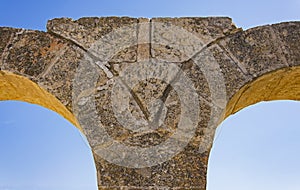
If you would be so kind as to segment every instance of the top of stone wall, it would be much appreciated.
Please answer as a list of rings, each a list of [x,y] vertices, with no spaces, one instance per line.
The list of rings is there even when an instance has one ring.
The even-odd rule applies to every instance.
[[[208,42],[224,35],[229,31],[236,29],[236,26],[232,23],[232,19],[228,17],[192,17],[170,18],[150,18],[152,19],[144,18],[116,17],[86,17],[75,20],[69,18],[56,18],[48,21],[47,26],[47,32],[58,35],[70,40],[71,40],[86,49],[88,49],[91,45],[93,43],[101,37],[109,33],[114,29],[126,26],[134,28],[139,26],[137,24],[144,23],[158,23],[171,24],[175,26],[181,27],[189,32],[190,32],[201,38],[206,42]]]

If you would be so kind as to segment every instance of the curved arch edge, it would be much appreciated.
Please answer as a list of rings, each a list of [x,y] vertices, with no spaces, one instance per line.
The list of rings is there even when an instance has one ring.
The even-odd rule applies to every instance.
[[[25,77],[11,73],[7,71],[2,70],[0,73],[0,101],[10,100],[14,100],[26,102],[39,105],[49,109],[57,113],[62,116],[70,122],[82,132],[83,131],[74,115],[54,96],[42,88],[32,81]]]
[[[250,82],[245,85],[236,93],[232,97],[228,102],[225,111],[224,117],[222,120],[246,107],[263,101],[282,100],[300,100],[300,66],[296,66],[294,67],[289,67],[276,70],[263,75]]]

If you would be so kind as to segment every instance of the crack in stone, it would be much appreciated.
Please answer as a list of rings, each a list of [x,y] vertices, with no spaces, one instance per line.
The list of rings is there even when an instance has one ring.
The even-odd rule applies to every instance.
[[[152,50],[152,43],[153,33],[152,35],[153,29],[152,28],[153,26],[152,19],[149,19],[149,58],[153,57],[151,50]]]
[[[64,54],[67,50],[65,45],[62,50],[61,50],[59,54],[57,54],[47,67],[46,67],[44,71],[37,76],[37,78],[43,78],[50,72],[52,68],[59,60]]]
[[[48,31],[46,32],[54,36],[55,37],[57,37],[66,41],[67,41],[72,44],[78,47],[84,51],[87,52],[89,51],[84,47],[81,45],[80,44],[80,43],[74,40],[63,36],[55,32],[50,30],[51,31]]]
[[[226,39],[228,37],[232,36],[237,33],[243,30],[239,28],[230,30],[227,32],[222,36],[212,40],[212,41],[209,42],[205,44],[204,45],[199,51],[195,52],[196,53],[187,60],[185,61],[190,61],[195,59],[197,56],[210,47],[216,44],[218,45],[218,43],[222,40]]]
[[[244,63],[242,63],[228,50],[222,44],[222,40],[226,40],[225,39],[230,37],[234,35],[239,32],[244,31],[240,28],[235,28],[230,30],[229,30],[224,33],[224,35],[213,40],[205,45],[204,46],[204,47],[194,54],[191,59],[193,59],[201,53],[210,47],[216,44],[222,49],[225,53],[238,67],[246,78],[248,77],[248,72],[245,67]]]
[[[219,45],[219,46],[224,52],[237,66],[242,73],[246,78],[249,76],[249,73],[246,68],[245,64],[237,59],[230,50],[229,51],[221,41]]]
[[[107,64],[103,65],[104,64],[98,64],[102,62],[101,61],[100,58],[99,58],[91,52],[89,51],[77,42],[73,40],[60,35],[61,34],[54,33],[56,32],[49,31],[49,33],[55,36],[65,40],[78,47],[84,51],[89,56],[94,60],[95,60],[96,65],[98,66],[107,74],[108,78],[119,76],[119,79],[122,83],[127,89],[130,93],[134,100],[137,104],[142,112],[146,120],[147,119],[148,121],[150,113],[149,112],[146,107],[143,106],[142,102],[138,96],[136,94],[124,81],[121,77],[120,77],[118,72],[114,70],[110,70],[107,66]]]
[[[151,126],[156,125],[158,125],[159,120],[159,116],[161,115],[163,109],[163,105],[167,99],[169,94],[172,90],[172,83],[176,82],[180,76],[182,72],[178,71],[174,78],[172,80],[167,86],[164,91],[162,96],[159,99],[164,103],[160,105],[159,109],[156,113],[154,117],[154,119],[151,123],[150,122]],[[180,70],[183,70],[184,64],[185,63],[189,61],[193,61],[193,59],[205,50],[209,48],[211,46],[217,43],[221,40],[224,39],[230,35],[228,34],[232,35],[242,30],[240,29],[231,29],[233,30],[226,31],[226,33],[222,36],[213,40],[205,45],[204,46],[203,48],[202,48],[192,56],[192,57],[185,61],[180,62]],[[220,108],[219,106],[214,104],[210,102],[200,95],[200,99],[204,99],[207,104],[216,106]],[[149,47],[151,48],[151,46]],[[151,49],[149,50],[151,51]],[[151,27],[150,28],[151,30]]]
[[[149,120],[150,114],[148,110],[143,104],[141,100],[135,92],[120,78],[120,80],[126,87],[129,91],[131,95],[135,101],[138,105],[144,116],[146,120]]]
[[[3,66],[6,62],[7,57],[8,57],[10,52],[9,51],[9,46],[13,44],[15,44],[13,43],[17,40],[18,36],[24,33],[25,29],[19,29],[21,30],[12,33],[3,51],[1,56],[2,64],[0,69],[4,69],[2,68]]]
[[[178,80],[181,75],[181,74],[180,70],[183,68],[183,64],[181,64],[180,68],[181,69],[177,72],[175,76],[170,82],[165,89],[161,97],[159,98],[162,102],[162,105],[161,103],[159,109],[154,116],[153,120],[154,121],[150,122],[150,126],[154,127],[158,125],[159,125],[159,120],[163,110],[164,105],[169,95],[173,88],[172,89],[172,84]]]
[[[151,53],[150,55],[151,45],[151,26],[150,21],[152,20],[147,20],[143,18],[139,18],[137,22],[137,28],[136,26],[137,32],[136,30],[137,36],[137,62],[141,61],[145,61],[149,60]]]
[[[285,56],[285,54],[282,49],[283,45],[284,47],[283,42],[280,37],[277,36],[272,26],[267,27],[269,28],[271,36],[273,40],[274,43],[275,41],[275,45],[279,46],[277,48],[277,53],[278,53],[280,58],[285,65],[288,66],[289,66],[288,62]],[[280,56],[281,55],[283,56]]]
[[[100,64],[101,62],[99,58],[97,56],[90,52],[78,43],[72,40],[73,39],[66,38],[56,33],[50,31],[51,35],[52,34],[68,41],[75,45],[84,51],[94,60],[96,60],[96,65],[98,66],[107,74],[108,78],[113,78],[111,77],[119,76],[119,73],[116,71],[111,72],[111,71],[107,66],[107,65]],[[140,99],[132,89],[120,78],[119,79],[122,83],[127,89],[130,93],[134,100],[137,104],[144,115],[144,116],[148,121],[150,115],[148,110],[143,105],[141,100]]]
[[[113,78],[114,75],[113,74],[109,69],[108,63],[103,63],[99,61],[96,61],[95,64],[99,66],[103,71],[109,79]]]
[[[9,39],[9,40],[6,45],[2,53],[1,57],[2,63],[1,67],[4,65],[9,54],[8,47],[10,44],[11,46],[12,40],[14,37],[14,33],[12,33]],[[3,70],[2,67],[1,70]]]

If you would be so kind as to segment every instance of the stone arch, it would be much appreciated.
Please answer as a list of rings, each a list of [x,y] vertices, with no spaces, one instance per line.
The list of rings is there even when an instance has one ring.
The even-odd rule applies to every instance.
[[[230,119],[231,116],[237,113],[246,109],[250,106],[264,102],[270,102],[280,100],[285,100],[300,101],[300,66],[293,66],[295,67],[285,68],[279,69],[265,74],[248,83],[241,88],[229,101],[226,108],[222,119],[217,127],[222,124],[225,120]],[[214,177],[211,176],[210,180],[213,181]],[[253,137],[255,140],[255,135],[253,132]],[[220,140],[218,144],[220,148]],[[216,140],[214,137],[214,144]],[[241,119],[240,122],[243,123]],[[230,127],[229,125],[225,127]],[[223,127],[222,131],[225,129]],[[218,137],[219,134],[215,136]],[[212,165],[212,162],[209,163]]]
[[[168,36],[168,30],[156,30],[155,22],[165,23],[165,27],[172,24],[181,27],[202,40],[203,44],[197,44],[192,40],[183,40],[185,47],[195,50],[199,54],[209,52],[219,66],[219,71],[223,74],[226,93],[227,107],[222,111],[225,115],[221,120],[249,105],[262,101],[281,99],[292,99],[299,100],[300,96],[299,78],[300,52],[300,22],[290,22],[257,27],[244,31],[233,24],[231,19],[226,17],[190,18],[154,18],[150,20],[141,18],[115,17],[105,18],[83,18],[76,20],[66,18],[49,20],[46,32],[0,27],[0,68],[1,91],[0,96],[3,100],[10,96],[21,100],[36,103],[58,112],[79,127],[73,115],[72,100],[72,84],[79,62],[94,42],[115,29],[125,25],[133,26],[133,39],[138,45],[121,51],[113,57],[106,71],[110,69],[123,69],[142,58],[159,58],[171,63],[181,64],[183,71],[197,84],[196,89],[202,99],[201,108],[203,110],[196,134],[186,148],[170,160],[158,165],[143,169],[122,167],[108,162],[96,154],[94,156],[98,174],[98,181],[99,189],[124,188],[139,188],[143,189],[152,188],[205,189],[208,158],[216,126],[209,127],[209,113],[214,104],[210,98],[210,90],[204,75],[193,64],[177,51],[168,46],[158,46],[150,43],[159,35],[163,36],[164,43],[173,40],[173,36]],[[105,85],[109,79],[100,68],[100,79],[97,84],[97,89],[101,92],[96,102],[101,105],[109,98],[109,85]],[[100,135],[88,127],[81,130],[88,136],[90,142],[97,141]],[[102,109],[97,112],[108,120],[112,118],[112,112]],[[199,147],[204,138],[209,145],[207,151],[199,153]],[[22,95],[23,99],[13,93],[2,94],[2,88],[9,88]],[[13,81],[22,88],[19,92],[9,80]],[[213,132],[208,134],[202,132],[208,128]],[[25,87],[32,89],[30,94],[25,91]],[[134,25],[139,23],[144,23],[141,28]],[[107,121],[107,124],[115,124],[114,121]],[[95,152],[97,145],[90,147]],[[140,104],[147,104],[147,98]],[[121,129],[115,133],[121,133],[125,130]],[[49,101],[58,106],[50,105]],[[204,64],[210,64],[209,60]]]
[[[258,103],[254,105],[246,107],[239,111],[235,114],[228,117],[221,123],[216,132],[214,144],[209,157],[207,181],[207,189],[218,189],[218,187],[237,189],[241,189],[253,185],[251,189],[258,189],[263,186],[267,189],[272,187],[281,187],[288,186],[292,188],[297,186],[295,179],[299,174],[288,171],[299,171],[292,165],[297,165],[299,157],[298,148],[300,144],[298,137],[300,133],[298,115],[300,107],[300,102],[292,100],[272,100]],[[278,179],[281,178],[275,175],[276,171],[284,175],[289,175],[286,181]],[[285,162],[283,156],[275,157],[280,152],[282,153],[278,155],[286,155],[290,162]],[[258,180],[264,178],[264,182]]]
[[[65,39],[58,38],[48,33],[39,31],[2,27],[0,30],[0,50],[1,54],[0,65],[1,69],[0,74],[1,85],[0,100],[17,100],[40,105],[56,112],[62,116],[83,132],[79,124],[72,111],[72,94],[71,90],[72,80],[79,59],[83,52],[79,50]]]
[[[289,23],[283,23],[258,27],[237,33],[222,40],[219,43],[227,52],[244,73],[249,78],[240,84],[242,85],[232,92],[229,98],[220,123],[230,116],[247,107],[263,101],[290,100],[300,101],[300,70],[299,41],[300,33],[299,22],[291,22]]]
[[[300,100],[300,89],[299,70],[300,58],[299,45],[300,29],[299,22],[291,22],[289,23],[283,23],[258,27],[237,33],[222,40],[219,44],[224,47],[229,55],[234,59],[236,64],[243,70],[245,80],[239,84],[237,88],[230,93],[226,108],[224,111],[224,116],[223,121],[227,117],[250,105],[263,101],[282,100]]]

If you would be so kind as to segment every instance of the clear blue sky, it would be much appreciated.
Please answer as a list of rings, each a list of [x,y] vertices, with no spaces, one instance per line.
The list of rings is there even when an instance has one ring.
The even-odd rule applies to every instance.
[[[297,181],[300,177],[300,163],[299,139],[300,133],[299,122],[300,104],[293,102],[274,102],[269,104],[262,104],[243,110],[234,116],[226,120],[218,130],[218,137],[212,151],[209,166],[208,190],[283,190],[300,190],[300,185]],[[96,190],[96,175],[90,149],[86,144],[84,139],[73,126],[55,113],[35,105],[15,102],[0,102],[0,190],[44,190],[52,189],[71,190]],[[300,20],[300,0],[288,0],[284,1],[272,0],[260,1],[256,0],[250,1],[184,0],[175,0],[171,1],[157,0],[146,1],[138,0],[129,1],[121,0],[102,0],[82,1],[72,0],[60,1],[56,0],[48,1],[23,1],[1,0],[0,26],[45,30],[46,20],[57,17],[68,17],[76,19],[85,16],[129,16],[133,17],[186,16],[227,16],[232,17],[235,24],[239,27],[247,28],[270,23],[293,20]]]
[[[214,146],[210,156],[208,174],[208,190],[300,190],[300,148],[300,122],[299,118],[300,112],[300,102],[290,101],[273,101],[271,102],[257,104],[246,108],[224,121],[218,128]]]
[[[88,145],[77,129],[71,124],[56,113],[40,106],[35,105],[22,102],[8,101],[2,101],[0,104],[0,182],[0,190],[37,190],[41,189],[50,190],[58,189],[65,190],[89,190],[96,189],[96,183],[95,166],[92,160],[92,154]]]

